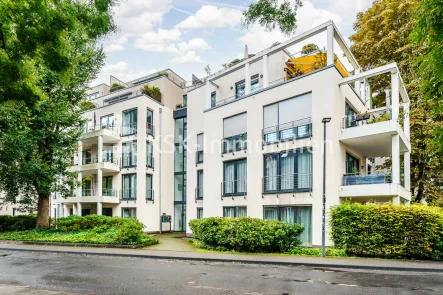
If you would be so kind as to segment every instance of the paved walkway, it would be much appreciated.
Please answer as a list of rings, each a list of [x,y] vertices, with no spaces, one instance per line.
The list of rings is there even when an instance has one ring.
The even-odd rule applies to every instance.
[[[253,264],[292,265],[326,268],[340,268],[363,269],[394,271],[436,272],[443,273],[443,263],[439,262],[425,261],[413,261],[378,259],[350,258],[326,258],[280,255],[261,255],[216,253],[202,252],[193,252],[169,250],[157,250],[153,248],[143,249],[92,248],[82,247],[55,246],[33,245],[29,245],[11,242],[12,243],[0,243],[0,254],[10,251],[45,252],[52,253],[109,256],[162,259],[187,260],[218,262],[233,262]]]
[[[157,234],[153,236],[159,240],[159,244],[154,245],[149,247],[150,250],[172,251],[181,252],[196,252],[195,248],[186,238],[185,234],[181,233],[167,233],[163,234]]]

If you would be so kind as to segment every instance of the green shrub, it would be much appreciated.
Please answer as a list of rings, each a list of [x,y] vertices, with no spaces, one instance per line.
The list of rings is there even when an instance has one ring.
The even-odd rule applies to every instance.
[[[162,94],[160,88],[155,86],[150,86],[146,84],[147,85],[144,85],[142,89],[142,93],[155,99],[160,102],[161,102]]]
[[[212,218],[195,219],[190,221],[189,224],[193,233],[193,238],[198,241],[197,246],[203,248],[213,250],[232,250],[240,252],[286,252],[291,248],[301,244],[299,237],[303,230],[302,226],[298,224],[289,224],[277,221],[246,217],[234,218],[210,217]]]
[[[28,241],[51,242],[74,243],[111,244],[129,245],[149,243],[150,242],[154,243],[158,240],[142,232],[144,226],[137,219],[131,218],[111,217],[92,215],[86,216],[74,216],[58,219],[53,225],[57,229],[33,230],[28,230],[0,233],[0,240]]]
[[[330,214],[331,237],[336,248],[345,249],[348,254],[360,256],[403,258],[432,259],[439,260],[443,258],[443,210],[439,208],[420,205],[404,206],[372,204],[366,205],[349,202],[332,208]]]
[[[312,248],[298,247],[294,247],[287,252],[292,255],[309,256],[315,256],[320,257],[321,255],[321,248]],[[325,254],[326,256],[335,257],[344,257],[348,256],[345,250],[341,249],[330,248],[326,248],[325,250]]]
[[[118,90],[126,88],[126,87],[118,83],[113,83],[111,86],[110,91],[111,93]]]
[[[37,216],[35,215],[25,215],[11,216],[3,215],[5,216],[0,216],[0,232],[9,231],[16,231],[32,229],[36,228],[36,224]]]

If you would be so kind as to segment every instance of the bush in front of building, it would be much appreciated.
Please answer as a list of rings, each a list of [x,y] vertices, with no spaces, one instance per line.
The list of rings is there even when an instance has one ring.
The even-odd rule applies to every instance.
[[[23,230],[34,229],[36,228],[36,224],[37,216],[35,215],[21,215],[15,216],[3,215],[5,216],[0,216],[0,232],[11,231],[19,231]]]
[[[365,205],[347,202],[331,208],[330,217],[331,237],[336,248],[344,249],[348,255],[394,258],[408,258],[441,260],[443,256],[443,212],[441,208],[420,205],[402,206],[387,204],[371,204]]]
[[[226,251],[251,252],[263,252],[270,253],[287,252],[288,250],[301,244],[299,237],[300,233],[305,229],[299,224],[290,224],[272,220],[264,220],[256,218],[245,217],[235,218],[212,217],[190,220],[189,224],[193,233],[193,237],[198,247],[211,250]]]
[[[288,251],[288,254],[299,256],[312,256],[321,257],[322,252],[320,248],[300,247],[294,247]],[[342,249],[337,249],[329,247],[325,249],[325,256],[328,257],[347,257],[346,251]]]
[[[156,239],[148,235],[143,232],[143,224],[134,218],[109,217],[92,215],[86,216],[71,216],[53,221],[52,228],[41,230],[42,229],[20,230],[0,233],[0,240],[28,241],[43,242],[74,243],[99,244],[134,245],[143,244],[154,244],[158,242]]]

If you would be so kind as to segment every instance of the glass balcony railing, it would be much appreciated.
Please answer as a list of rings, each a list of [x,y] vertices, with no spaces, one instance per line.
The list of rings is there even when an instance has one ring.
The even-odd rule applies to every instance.
[[[350,173],[343,175],[343,186],[356,185],[380,184],[388,183],[392,183],[392,173],[389,171],[376,171],[378,172],[370,173]]]
[[[122,165],[121,169],[122,168],[129,168],[136,167],[137,165],[137,155],[135,155],[131,153],[127,154],[123,154],[121,161]]]
[[[95,196],[96,194],[95,195],[95,190],[91,189],[82,189],[81,194],[82,198],[83,197]]]
[[[367,112],[360,114],[356,114],[347,116],[342,119],[342,129],[345,129],[365,125],[377,123],[391,120],[391,109],[378,109],[376,110],[370,110]]]
[[[102,191],[102,195],[105,196],[116,197],[117,195],[117,193],[115,189],[105,188],[103,188]]]

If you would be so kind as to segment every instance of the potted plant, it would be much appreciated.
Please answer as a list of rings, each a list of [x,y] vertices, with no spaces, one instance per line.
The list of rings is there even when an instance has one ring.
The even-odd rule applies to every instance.
[[[363,118],[363,114],[362,116],[361,112],[357,112],[356,115],[356,121],[361,121]]]
[[[363,120],[368,120],[370,117],[370,115],[367,110],[362,116],[363,116]]]

